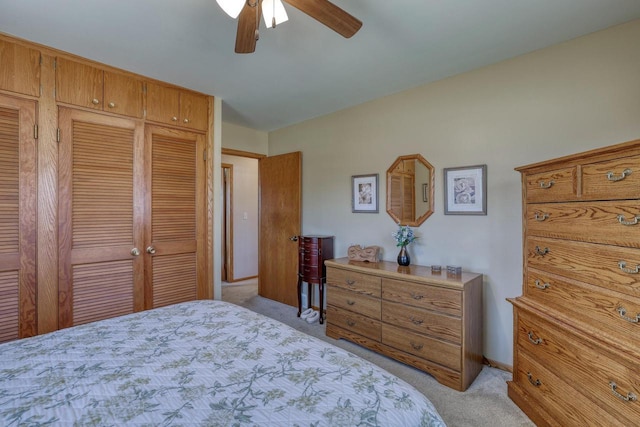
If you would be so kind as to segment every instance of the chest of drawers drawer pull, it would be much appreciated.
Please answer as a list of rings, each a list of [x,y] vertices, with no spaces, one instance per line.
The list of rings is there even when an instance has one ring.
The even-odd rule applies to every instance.
[[[546,247],[543,249],[542,250],[539,246],[535,246],[535,253],[540,256],[543,256],[549,253],[549,249],[550,248]]]
[[[610,171],[606,173],[606,176],[609,181],[614,181],[614,182],[623,180],[624,179],[633,172],[628,168],[623,171],[621,175],[617,176],[613,173],[615,172]]]
[[[618,398],[624,401],[630,402],[633,401],[637,401],[637,397],[634,393],[630,392],[628,392],[626,396],[622,394],[617,391],[617,385],[614,381],[610,381],[609,384],[611,388],[612,393]]]
[[[355,281],[350,279],[346,279],[346,284],[349,286],[353,286],[355,283]]]
[[[555,182],[553,180],[546,182],[542,180],[538,182],[540,183],[539,184],[540,188],[544,189],[548,189],[552,187]]]
[[[636,265],[635,269],[629,268],[626,267],[626,262],[624,261],[619,261],[618,265],[619,265],[620,270],[621,270],[625,273],[632,274],[636,274],[640,273],[640,265]]]
[[[627,221],[624,216],[624,215],[621,214],[617,216],[618,222],[623,225],[628,226],[637,225],[640,219],[640,215],[636,215],[633,219]]]
[[[351,300],[346,300],[346,301],[349,306],[353,306],[355,303],[355,301]]]
[[[415,318],[416,317],[411,316],[410,319],[413,324],[418,325],[422,325],[420,324],[424,323],[424,320]]]
[[[540,222],[544,221],[549,218],[549,214],[547,213],[545,213],[539,214],[537,211],[534,216],[534,218],[535,220]]]
[[[631,323],[640,323],[640,313],[636,315],[636,316],[637,317],[633,318],[626,316],[627,310],[623,307],[618,307],[617,310],[620,315],[621,318]]]
[[[411,297],[415,300],[420,300],[424,298],[424,295],[422,295],[411,292]]]
[[[542,343],[544,341],[539,337],[538,337],[534,339],[534,335],[532,331],[529,331],[528,334],[528,338],[531,343],[535,345],[538,345]]]
[[[346,321],[347,323],[350,327],[354,327],[356,324],[356,322],[351,320],[348,320]]]
[[[410,342],[411,347],[415,350],[418,351],[422,349],[424,345],[422,344],[417,344],[413,342]]]
[[[536,279],[534,283],[536,288],[541,290],[545,290],[551,287],[552,286],[548,283],[542,283],[540,280]]]
[[[542,383],[541,382],[538,378],[534,382],[532,374],[529,372],[527,372],[527,377],[529,382],[536,387],[540,387]]]

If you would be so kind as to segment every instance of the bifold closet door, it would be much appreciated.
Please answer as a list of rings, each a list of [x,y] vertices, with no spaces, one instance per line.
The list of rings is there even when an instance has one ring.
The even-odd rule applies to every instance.
[[[206,173],[205,138],[202,134],[147,125],[145,132],[145,163],[147,186],[145,212],[146,216],[145,239],[145,308],[153,308],[207,297],[206,282]]]
[[[36,297],[36,144],[35,139],[36,105],[34,101],[26,100],[0,95],[0,342],[31,336],[37,334]]]
[[[61,328],[130,313],[144,309],[144,254],[143,240],[144,178],[143,174],[144,130],[142,122],[60,107],[59,114],[60,139],[59,146],[59,324]]]

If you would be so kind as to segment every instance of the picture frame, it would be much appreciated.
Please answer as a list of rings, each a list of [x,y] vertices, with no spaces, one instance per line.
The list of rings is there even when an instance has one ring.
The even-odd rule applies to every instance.
[[[365,175],[352,175],[352,213],[378,213],[378,174],[369,174]]]
[[[444,176],[444,215],[487,215],[487,165],[475,165],[470,166],[447,168],[443,168]]]

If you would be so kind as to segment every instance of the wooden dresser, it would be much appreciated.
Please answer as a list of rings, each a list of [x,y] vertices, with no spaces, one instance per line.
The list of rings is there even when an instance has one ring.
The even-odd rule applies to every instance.
[[[466,273],[451,277],[445,273],[432,275],[430,267],[420,266],[399,267],[396,263],[383,261],[376,263],[359,262],[341,258],[325,262],[327,269],[327,321],[326,332],[329,337],[346,339],[429,373],[441,383],[462,392],[471,384],[482,368],[483,329],[482,324],[482,274]]]
[[[308,283],[307,296],[307,305],[311,308],[312,284],[319,284],[319,323],[323,325],[324,319],[324,284],[326,280],[326,269],[323,261],[333,258],[334,248],[334,236],[306,235],[308,236],[299,236],[298,240],[299,250],[299,260],[297,290],[298,302],[298,311],[297,316],[300,317],[302,310],[302,282]]]
[[[523,191],[523,240],[524,246],[523,295],[510,301],[514,307],[514,358],[513,381],[508,383],[508,394],[536,424],[567,426],[579,425],[630,426],[640,424],[640,259],[640,140],[517,168],[522,175]]]

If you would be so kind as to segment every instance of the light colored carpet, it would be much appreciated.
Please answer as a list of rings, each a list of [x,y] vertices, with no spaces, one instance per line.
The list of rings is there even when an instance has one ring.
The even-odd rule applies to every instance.
[[[526,416],[507,396],[506,380],[511,379],[511,373],[485,366],[473,384],[464,392],[458,392],[440,384],[430,375],[411,367],[344,340],[336,340],[325,336],[325,326],[318,323],[310,324],[297,317],[297,308],[258,296],[256,280],[252,280],[245,283],[222,286],[222,299],[242,306],[287,324],[301,331],[347,350],[381,367],[406,381],[420,391],[431,400],[449,427],[529,427],[534,425]]]

